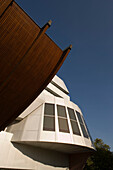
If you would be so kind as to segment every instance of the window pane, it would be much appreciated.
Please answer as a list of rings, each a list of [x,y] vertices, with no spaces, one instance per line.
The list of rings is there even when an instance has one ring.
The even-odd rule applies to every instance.
[[[47,115],[55,115],[55,108],[54,104],[50,104],[46,103],[45,106],[45,110],[44,114]]]
[[[44,123],[43,130],[46,130],[55,131],[55,118],[54,117],[44,116]]]
[[[64,106],[57,105],[58,116],[65,117],[67,118],[66,114],[66,110]]]
[[[79,122],[83,124],[83,123],[80,113],[76,111],[79,121]]]
[[[67,119],[58,118],[59,124],[59,131],[64,132],[68,132],[69,134],[69,129]]]
[[[79,124],[75,121],[73,121],[71,120],[72,129],[74,134],[79,135],[81,135],[80,132],[78,125]]]
[[[75,120],[76,120],[75,114],[73,109],[69,108],[68,107],[68,111],[70,119]]]
[[[88,135],[86,130],[83,124],[81,124],[80,123],[83,134],[84,137],[88,138]]]
[[[93,140],[91,136],[87,125],[84,119],[85,118],[83,118],[85,126],[86,126],[87,131],[88,135],[90,138],[92,142],[93,145]]]

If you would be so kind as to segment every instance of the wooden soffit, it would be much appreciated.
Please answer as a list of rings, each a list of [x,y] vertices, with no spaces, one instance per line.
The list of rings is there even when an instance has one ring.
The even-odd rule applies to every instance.
[[[42,91],[52,79],[59,69],[64,61],[70,50],[72,46],[63,51],[49,38],[45,32],[51,25],[51,20],[45,25],[41,29],[37,24],[19,7],[17,3],[11,0],[0,0],[0,130],[2,130],[26,109],[31,103]]]

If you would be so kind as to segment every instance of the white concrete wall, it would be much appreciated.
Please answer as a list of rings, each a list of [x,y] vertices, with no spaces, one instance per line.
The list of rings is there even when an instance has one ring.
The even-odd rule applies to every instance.
[[[68,159],[68,155],[63,153],[58,152],[49,150],[41,148],[32,146],[15,143],[11,143],[10,139],[11,141],[12,134],[6,133],[8,132],[2,132],[4,133],[0,133],[0,168],[17,169],[21,169],[28,170],[26,169],[37,170],[67,170],[68,168],[68,164],[69,160]]]
[[[69,92],[63,80],[61,79],[56,75],[55,75],[53,79],[51,80],[63,89],[68,93],[69,93]]]
[[[16,142],[23,141],[36,141],[40,140],[40,128],[42,124],[42,115],[43,105],[42,103],[39,107],[32,111],[32,113],[27,116],[19,122],[12,125],[8,127],[7,128],[7,132],[9,132],[13,133],[12,141],[18,141]]]

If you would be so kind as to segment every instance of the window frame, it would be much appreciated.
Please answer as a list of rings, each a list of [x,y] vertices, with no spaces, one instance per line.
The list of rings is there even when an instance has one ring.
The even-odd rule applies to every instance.
[[[62,105],[56,104],[57,110],[57,114],[58,122],[59,132],[68,133],[70,133],[69,124],[67,115],[66,106]],[[66,120],[67,124],[67,129],[60,129],[60,125],[59,120]],[[63,115],[62,117],[60,113],[59,115],[59,112],[58,107],[63,107],[65,111],[65,118]]]
[[[53,103],[44,103],[44,110],[43,123],[43,131],[51,131],[55,132],[55,104]],[[53,127],[49,128],[51,127],[46,128],[48,127],[45,127],[45,122],[47,118],[53,118]],[[46,114],[46,111],[45,113],[47,105],[53,105],[53,114]]]
[[[80,112],[79,112],[76,110],[75,109],[77,117],[81,128],[82,133],[85,138],[89,138],[89,136],[86,126],[84,122],[83,117]],[[78,115],[79,115],[79,116],[78,117]],[[84,132],[84,130],[85,130],[85,131]]]
[[[69,117],[72,130],[73,134],[76,135],[81,136],[80,128],[79,127],[76,116],[75,112],[73,108],[67,107]],[[73,116],[72,117],[69,110],[72,110],[73,112],[74,117],[75,119],[72,118]],[[74,122],[76,125],[76,129],[72,128],[74,127],[73,124]]]

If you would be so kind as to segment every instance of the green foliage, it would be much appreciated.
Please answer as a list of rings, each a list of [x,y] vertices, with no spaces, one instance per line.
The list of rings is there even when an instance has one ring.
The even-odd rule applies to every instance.
[[[96,140],[95,138],[94,145],[96,149],[95,153],[88,159],[86,164],[84,170],[113,170],[113,155],[111,151],[110,153],[110,149],[109,145],[105,144],[104,143],[102,140],[97,138]]]
[[[101,139],[96,138],[94,142],[94,145],[96,149],[100,149],[104,150],[109,151],[110,149],[109,145],[103,143],[105,142],[101,141],[103,140]]]

